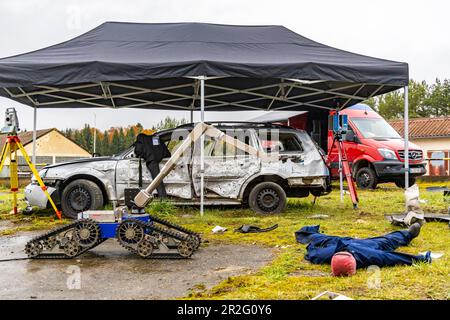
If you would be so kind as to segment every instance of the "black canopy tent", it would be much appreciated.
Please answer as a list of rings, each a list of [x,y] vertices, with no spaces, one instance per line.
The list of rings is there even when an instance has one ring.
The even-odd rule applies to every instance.
[[[198,23],[173,23],[151,24],[107,22],[88,32],[68,41],[53,46],[27,53],[0,59],[0,95],[35,108],[35,124],[37,108],[82,108],[94,107],[160,109],[189,111],[200,110],[204,122],[204,111],[271,110],[304,110],[309,111],[342,109],[371,97],[404,87],[407,99],[408,71],[408,64],[355,54],[324,45],[301,36],[282,26],[241,26]],[[405,152],[408,149],[407,102],[405,98]],[[408,160],[405,177],[408,181]]]

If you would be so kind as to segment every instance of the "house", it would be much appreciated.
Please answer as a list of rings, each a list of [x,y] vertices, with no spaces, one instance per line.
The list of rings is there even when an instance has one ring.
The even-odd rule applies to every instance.
[[[91,157],[91,154],[85,149],[70,139],[66,137],[54,127],[49,129],[37,130],[36,135],[36,165],[38,169],[46,165],[78,159]],[[27,132],[18,133],[18,136],[31,160],[33,153],[33,132]],[[18,156],[19,172],[27,175],[30,171],[20,151],[18,151]],[[9,177],[9,157],[7,157],[2,172],[0,172],[0,177]],[[7,135],[0,135],[0,142],[2,149],[6,139]]]
[[[424,156],[428,159],[438,159],[436,160],[429,160],[427,165],[428,175],[433,176],[449,176],[449,160],[448,160],[450,152],[450,117],[437,117],[435,118],[422,118],[410,119],[409,124],[409,137],[411,141],[421,147],[424,152]],[[388,122],[396,129],[399,134],[403,136],[404,130],[404,125],[403,120],[392,120]]]

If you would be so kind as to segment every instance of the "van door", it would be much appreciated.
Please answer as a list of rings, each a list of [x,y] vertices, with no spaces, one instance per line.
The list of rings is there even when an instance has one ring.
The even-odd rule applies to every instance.
[[[205,169],[204,173],[205,189],[205,197],[212,198],[216,198],[220,197],[232,199],[237,199],[243,184],[250,176],[260,171],[261,163],[260,158],[250,155],[230,144],[220,141],[214,141],[205,136],[205,154],[204,159]],[[194,147],[194,154],[192,166],[192,177],[194,185],[195,194],[200,197],[200,143],[196,143]],[[239,132],[237,128],[236,130],[227,130],[226,133],[234,138],[253,146],[256,145],[254,135],[247,130]]]

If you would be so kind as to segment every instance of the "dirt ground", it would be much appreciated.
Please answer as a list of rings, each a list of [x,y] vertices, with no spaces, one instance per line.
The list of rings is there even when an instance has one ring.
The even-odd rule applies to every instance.
[[[145,260],[135,256],[125,250],[114,240],[109,240],[92,250],[74,260],[24,260],[0,262],[0,299],[168,299],[186,296],[191,292],[210,288],[230,276],[252,273],[268,263],[273,257],[272,249],[251,245],[216,245],[202,246],[190,260]],[[0,260],[24,257],[23,249],[25,244],[37,232],[29,232],[0,238]]]

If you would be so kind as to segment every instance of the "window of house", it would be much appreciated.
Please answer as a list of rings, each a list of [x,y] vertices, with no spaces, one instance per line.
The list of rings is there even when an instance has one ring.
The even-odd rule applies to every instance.
[[[449,151],[446,151],[438,150],[436,151],[429,151],[428,154],[428,158],[433,160],[429,160],[429,175],[432,176],[445,176],[449,175],[449,161],[443,159],[449,157]]]

